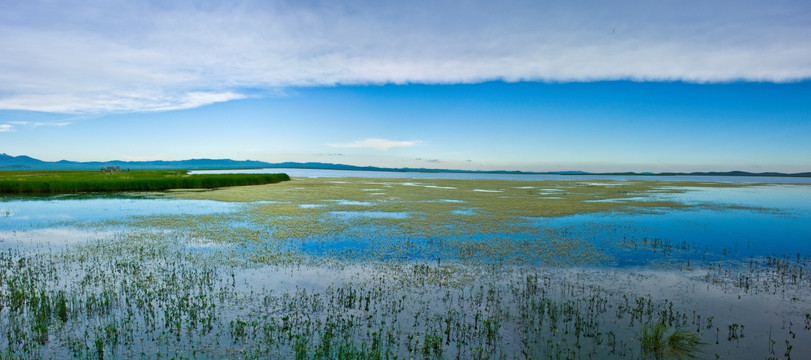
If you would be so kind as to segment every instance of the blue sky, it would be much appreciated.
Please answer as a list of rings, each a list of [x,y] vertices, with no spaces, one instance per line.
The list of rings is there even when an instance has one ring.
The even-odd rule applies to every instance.
[[[137,2],[91,1],[60,3],[30,1],[4,5],[0,16],[0,152],[52,160],[136,160],[206,158],[251,159],[269,161],[315,161],[377,166],[480,169],[623,171],[811,171],[811,55],[811,5],[802,1],[742,2],[664,1],[533,1],[289,2],[281,1]]]

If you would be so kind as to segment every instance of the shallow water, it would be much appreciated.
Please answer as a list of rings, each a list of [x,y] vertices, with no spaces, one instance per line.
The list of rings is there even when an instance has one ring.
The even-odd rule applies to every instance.
[[[572,228],[574,232],[583,231],[582,236],[588,236],[614,255],[617,266],[641,266],[655,260],[682,261],[689,259],[694,261],[743,260],[765,256],[788,255],[811,256],[811,190],[803,186],[777,185],[736,188],[693,188],[684,193],[655,195],[654,198],[703,206],[693,209],[664,209],[655,213],[625,214],[580,214],[566,217],[537,219],[537,224],[547,227]],[[591,229],[596,227],[605,230],[595,234]]]
[[[686,187],[689,191],[678,194],[661,194],[656,197],[664,199],[671,199],[690,204],[700,204],[705,203],[727,205],[736,205],[779,210],[783,212],[805,214],[811,212],[811,192],[807,186],[783,185],[764,185],[762,186],[754,186],[727,188],[714,188]]]
[[[701,206],[687,209],[655,209],[653,213],[599,213],[535,219],[530,222],[539,228],[558,229],[592,242],[613,256],[612,266],[642,266],[655,261],[681,262],[689,259],[693,261],[739,260],[776,255],[811,256],[811,191],[805,186],[783,185],[730,188],[689,188],[688,192],[656,194],[623,199],[624,202],[650,197],[657,200],[667,200]],[[75,229],[70,225],[144,216],[223,214],[232,213],[249,205],[206,200],[123,198],[67,199],[41,200],[8,200],[0,202],[0,242],[39,245],[46,243],[71,244],[98,237],[92,231]],[[376,211],[373,202],[343,199],[326,202],[338,205],[364,207],[370,210],[334,210],[323,204],[299,204],[302,209],[324,210],[326,220],[350,221],[361,219],[386,219],[408,221],[413,214],[405,211]],[[339,250],[343,247],[365,247],[376,240],[338,236],[341,240],[319,245]],[[470,207],[461,207],[450,211],[454,215],[465,217],[475,215],[479,211]],[[527,235],[500,233],[499,237],[527,240]],[[440,191],[435,201],[462,204],[461,200],[445,199]],[[243,226],[261,230],[257,225],[243,221]],[[468,239],[488,239],[475,234],[469,234]],[[368,230],[368,236],[374,236],[375,230]]]
[[[538,219],[539,226],[572,228],[573,232],[581,231],[581,236],[588,237],[614,255],[616,266],[641,266],[657,260],[672,261],[708,261],[731,260],[742,261],[750,258],[777,255],[800,255],[807,258],[811,252],[811,218],[808,214],[791,216],[742,210],[729,210],[721,212],[714,210],[676,210],[660,214],[608,215],[577,215],[556,219]],[[605,229],[595,235],[592,228]]]
[[[742,183],[775,183],[798,184],[811,184],[811,177],[769,177],[747,176],[691,176],[687,175],[677,176],[639,175],[568,175],[546,174],[504,174],[482,173],[448,173],[414,172],[366,171],[342,170],[299,169],[295,168],[271,168],[267,169],[206,170],[194,170],[189,174],[215,174],[238,173],[263,174],[268,173],[285,173],[292,177],[316,178],[349,177],[407,179],[453,179],[502,180],[520,180],[533,181],[556,180],[617,180],[621,181],[632,180],[672,181],[719,182]]]
[[[241,205],[232,203],[204,200],[157,199],[149,198],[76,198],[62,197],[61,198],[25,199],[0,200],[0,230],[12,230],[28,227],[46,226],[51,223],[76,221],[83,222],[100,221],[125,218],[135,216],[160,215],[175,215],[179,214],[194,215],[229,212],[238,209]]]
[[[811,253],[811,190],[808,186],[774,185],[725,188],[695,187],[686,192],[642,194],[623,201],[669,200],[696,206],[685,208],[641,208],[637,211],[607,212],[530,219],[489,232],[457,234],[452,227],[469,224],[487,210],[450,195],[459,189],[436,188],[435,198],[419,200],[447,212],[448,218],[410,211],[379,211],[376,200],[346,198],[334,200],[268,201],[244,204],[197,200],[115,198],[47,200],[13,200],[0,202],[0,267],[5,284],[34,284],[33,299],[14,310],[0,311],[1,347],[37,343],[37,329],[20,320],[34,322],[38,298],[58,290],[67,291],[72,307],[64,327],[56,320],[49,324],[50,336],[35,353],[44,357],[91,356],[96,342],[107,357],[172,356],[232,357],[244,353],[291,359],[303,340],[308,358],[338,343],[370,349],[374,343],[398,357],[520,357],[643,358],[638,342],[641,325],[657,321],[692,330],[704,344],[700,356],[761,359],[791,352],[791,358],[811,357],[811,283],[808,276]],[[417,238],[394,227],[422,218],[450,220],[448,231]],[[275,231],[297,226],[328,229],[302,237],[277,238]],[[593,246],[609,256],[572,262],[585,245]],[[274,205],[294,209],[283,215],[260,211]],[[35,280],[16,281],[27,263]],[[563,194],[566,190],[520,187],[524,190]],[[622,183],[594,184],[590,186],[622,187]],[[502,196],[480,190],[474,196]],[[533,246],[540,243],[557,244],[550,248]],[[338,334],[330,346],[330,330]],[[552,252],[553,263],[541,251]],[[97,303],[109,300],[108,310]],[[409,188],[425,189],[413,182]]]
[[[99,231],[95,230],[79,229],[72,227],[55,227],[38,228],[27,230],[0,230],[0,249],[25,249],[30,252],[45,251],[50,251],[72,245],[80,244],[89,241],[103,239],[116,233],[113,231]]]
[[[90,223],[114,220],[124,220],[139,216],[196,215],[233,212],[244,205],[206,200],[151,199],[143,198],[82,198],[58,197],[32,200],[13,199],[0,201],[0,248],[26,249],[37,252],[50,251],[108,237],[123,230],[119,227],[101,230],[84,226]]]
[[[769,256],[811,256],[811,189],[804,186],[779,185],[738,188],[696,188],[680,194],[652,194],[652,199],[674,201],[698,206],[691,208],[663,208],[645,209],[639,212],[596,213],[567,216],[529,219],[532,227],[554,231],[552,238],[565,234],[566,238],[581,239],[594,244],[611,256],[610,260],[598,264],[613,267],[637,267],[665,263],[703,263],[717,261],[741,261]],[[300,250],[319,257],[330,251],[345,253],[347,249],[358,253],[370,247],[396,247],[399,241],[424,246],[429,239],[390,234],[379,240],[374,233],[387,233],[383,227],[372,227],[357,235],[333,234],[331,239],[318,242],[317,246],[304,246]],[[489,235],[476,233],[450,236],[450,241],[534,241],[539,238],[533,233],[497,232]],[[324,215],[346,220],[369,218],[409,220],[409,212],[354,211],[329,211]],[[454,215],[464,218],[476,215],[478,210],[465,206],[449,211]],[[454,254],[438,249],[433,255],[452,259]],[[424,258],[429,247],[423,247],[412,260]],[[623,199],[626,202],[648,197]]]

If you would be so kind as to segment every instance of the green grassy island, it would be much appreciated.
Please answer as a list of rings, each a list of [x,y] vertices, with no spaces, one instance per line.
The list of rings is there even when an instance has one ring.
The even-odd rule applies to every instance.
[[[165,171],[131,171],[114,169],[110,168],[99,171],[48,171],[26,172],[14,171],[0,172],[0,194],[59,194],[93,192],[152,191],[160,191],[172,189],[204,189],[236,186],[269,184],[290,180],[289,176],[285,174],[202,174],[189,175],[186,171],[179,170]]]

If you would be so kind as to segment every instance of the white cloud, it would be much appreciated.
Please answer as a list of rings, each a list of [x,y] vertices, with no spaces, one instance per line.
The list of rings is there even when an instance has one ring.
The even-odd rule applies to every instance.
[[[20,127],[30,128],[43,127],[65,127],[74,123],[70,121],[59,121],[41,122],[19,121],[10,121],[6,124],[0,124],[0,132],[16,132],[15,126]]]
[[[59,121],[57,122],[39,122],[27,123],[24,125],[30,125],[33,127],[65,127],[69,125],[73,124],[73,122],[65,121]]]
[[[32,0],[5,5],[0,15],[0,108],[77,113],[175,110],[246,97],[245,89],[266,93],[293,86],[328,86],[338,84],[422,83],[468,83],[489,80],[591,81],[620,79],[719,82],[740,80],[790,82],[811,77],[811,3],[802,1],[749,1],[724,2],[693,0],[667,2],[640,0],[557,2],[498,1],[320,2],[279,1],[159,2],[92,1],[49,3]]]
[[[4,98],[0,97],[0,109],[13,109],[63,113],[100,112],[161,111],[179,110],[193,108],[214,103],[246,98],[247,96],[231,91],[217,93],[192,91],[187,93],[171,94],[154,94],[148,91],[140,93],[85,93],[81,95],[63,94],[24,94]],[[41,123],[35,125],[45,125]]]
[[[384,151],[397,147],[408,147],[416,145],[420,143],[420,141],[396,141],[378,138],[366,138],[368,139],[359,140],[349,143],[341,143],[335,144],[331,143],[325,145],[338,148],[369,148]]]

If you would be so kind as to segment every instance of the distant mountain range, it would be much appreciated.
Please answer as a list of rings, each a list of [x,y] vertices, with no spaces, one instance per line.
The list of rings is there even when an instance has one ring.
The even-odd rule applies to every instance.
[[[63,160],[54,162],[44,161],[27,156],[12,156],[5,154],[0,154],[0,170],[16,170],[29,171],[52,170],[99,170],[103,167],[119,166],[123,169],[140,170],[195,169],[225,169],[248,168],[260,168],[267,167],[268,163],[257,161],[239,161],[224,159],[197,159],[177,161],[120,161],[116,160],[101,162],[79,162]]]
[[[228,159],[196,159],[173,161],[120,161],[116,160],[101,162],[80,162],[63,160],[54,162],[43,161],[25,155],[17,156],[8,155],[3,153],[0,157],[0,171],[35,171],[58,170],[99,170],[104,167],[118,166],[123,169],[140,170],[163,170],[178,169],[189,170],[212,169],[288,168],[336,170],[371,171],[406,172],[457,173],[531,174],[586,175],[637,175],[641,176],[650,175],[668,176],[685,175],[710,176],[752,176],[811,177],[811,172],[797,173],[790,174],[773,172],[754,173],[741,171],[721,172],[703,172],[681,173],[672,172],[660,173],[640,173],[630,172],[608,173],[592,173],[580,171],[531,172],[502,170],[498,171],[477,171],[446,169],[407,168],[388,168],[314,162],[292,162],[272,163],[249,160],[240,161]]]

